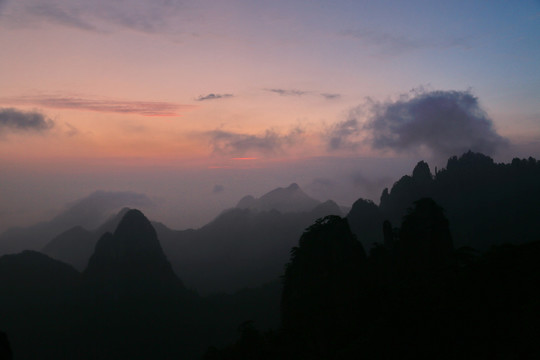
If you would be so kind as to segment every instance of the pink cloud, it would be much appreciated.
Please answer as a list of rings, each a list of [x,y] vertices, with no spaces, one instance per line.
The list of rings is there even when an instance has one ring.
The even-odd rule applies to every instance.
[[[56,109],[64,109],[81,110],[125,114],[136,114],[151,117],[168,117],[181,116],[181,112],[193,109],[197,106],[174,103],[172,102],[138,101],[90,98],[63,96],[50,96],[44,95],[42,96],[25,96],[0,99],[0,103],[7,103],[21,105],[30,105],[39,106]]]

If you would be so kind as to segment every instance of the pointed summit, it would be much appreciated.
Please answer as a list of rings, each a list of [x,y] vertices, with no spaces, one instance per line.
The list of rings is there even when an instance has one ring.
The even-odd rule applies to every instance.
[[[300,190],[300,188],[298,184],[294,183],[293,183],[286,189],[292,191]]]
[[[125,214],[113,234],[105,233],[97,242],[94,253],[90,259],[84,276],[97,287],[103,289],[106,293],[123,294],[144,293],[150,290],[159,292],[168,288],[183,288],[181,281],[176,276],[162,249],[152,224],[139,210],[129,210]]]
[[[430,170],[429,166],[426,162],[422,161],[418,162],[413,171],[412,177],[417,181],[428,181],[432,180],[433,177]]]
[[[277,188],[269,192],[257,199],[249,195],[241,199],[236,207],[253,210],[265,211],[276,210],[283,213],[292,212],[304,212],[311,211],[321,203],[317,200],[310,197],[302,191],[298,184],[293,183],[285,188]]]
[[[166,260],[160,244],[158,240],[157,235],[150,221],[138,210],[129,210],[124,215],[114,233],[116,249],[118,252],[119,259],[130,260],[140,259],[140,261],[157,260]]]
[[[122,209],[119,213],[110,217],[107,221],[97,228],[91,231],[87,230],[80,226],[73,227],[61,233],[52,239],[41,251],[54,259],[62,261],[72,265],[79,271],[83,271],[86,267],[90,257],[94,251],[97,242],[104,233],[109,232],[113,233],[125,215],[130,209],[126,207]]]

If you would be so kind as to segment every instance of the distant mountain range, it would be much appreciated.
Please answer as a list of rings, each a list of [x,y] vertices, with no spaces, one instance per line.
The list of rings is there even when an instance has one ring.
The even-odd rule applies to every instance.
[[[288,259],[289,249],[294,246],[305,228],[318,218],[330,215],[343,215],[339,206],[332,201],[321,202],[308,196],[296,183],[287,187],[275,189],[258,198],[247,196],[241,199],[235,207],[225,211],[210,223],[199,229],[180,230],[171,230],[161,223],[153,222],[164,250],[176,273],[181,276],[188,286],[202,293],[231,292],[250,286],[256,286],[277,279]],[[129,209],[125,208],[92,231],[80,226],[75,226],[51,236],[49,241],[37,249],[53,258],[68,263],[81,272],[85,269],[99,239],[106,232],[112,232]],[[51,226],[56,220],[39,226],[45,237],[60,226]],[[21,236],[26,235],[33,239],[33,228],[20,229]],[[29,249],[36,249],[36,241]]]
[[[422,197],[431,197],[445,209],[455,245],[486,249],[493,245],[505,243],[521,243],[533,240],[540,236],[540,229],[534,225],[540,217],[540,210],[536,205],[540,200],[540,167],[535,159],[514,159],[511,164],[497,164],[490,158],[481,154],[469,152],[459,157],[449,158],[446,168],[432,172],[427,163],[420,161],[410,175],[403,176],[391,188],[383,191],[379,205],[368,200],[358,199],[346,216],[351,228],[368,252],[374,243],[383,243],[382,223],[388,219],[395,227],[414,201]],[[173,230],[160,223],[153,224],[175,272],[182,277],[187,286],[203,293],[237,290],[247,286],[255,286],[278,277],[288,259],[288,251],[297,241],[304,230],[318,218],[328,215],[343,215],[341,208],[331,200],[323,203],[306,195],[296,183],[287,187],[277,188],[258,198],[249,195],[242,198],[235,207],[225,211],[215,219],[199,229]],[[0,253],[11,253],[26,249],[39,250],[52,257],[70,264],[80,271],[84,270],[98,240],[104,232],[113,230],[128,209],[124,209],[91,231],[80,225],[90,223],[80,220],[83,213],[80,206],[93,201],[104,194],[92,194],[87,201],[82,201],[49,222],[22,229],[11,229],[0,236]]]

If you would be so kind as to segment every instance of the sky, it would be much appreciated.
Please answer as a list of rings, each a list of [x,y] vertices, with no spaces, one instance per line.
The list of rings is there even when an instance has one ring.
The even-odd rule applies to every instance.
[[[381,190],[411,171],[417,161],[426,160],[433,166],[445,167],[447,158],[470,150],[482,152],[503,163],[515,157],[540,157],[540,1],[432,1],[290,0],[286,1],[234,0],[116,0],[0,0],[0,230],[47,220],[74,202],[96,192],[141,194],[151,199],[142,209],[149,217],[178,229],[201,226],[248,194],[259,196],[279,186],[297,182],[308,194],[322,201],[332,199],[346,207],[362,196],[378,203]]]

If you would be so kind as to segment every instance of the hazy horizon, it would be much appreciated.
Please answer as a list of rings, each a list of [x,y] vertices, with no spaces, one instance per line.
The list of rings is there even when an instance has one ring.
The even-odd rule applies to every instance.
[[[49,220],[73,203],[97,191],[142,193],[149,199],[141,208],[148,217],[176,229],[200,227],[248,194],[258,197],[271,190],[295,182],[309,195],[321,201],[331,199],[345,207],[362,197],[378,202],[381,190],[411,172],[417,161],[427,160],[432,170],[445,166],[447,158],[472,149],[493,157],[496,162],[508,162],[515,157],[540,157],[540,71],[540,6],[537,1],[480,3],[465,1],[446,3],[425,2],[303,1],[275,1],[270,3],[236,0],[218,2],[185,0],[114,2],[0,0],[0,79],[0,232],[12,226],[25,226]]]

